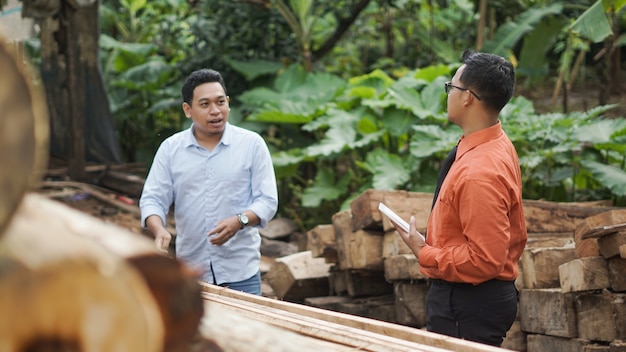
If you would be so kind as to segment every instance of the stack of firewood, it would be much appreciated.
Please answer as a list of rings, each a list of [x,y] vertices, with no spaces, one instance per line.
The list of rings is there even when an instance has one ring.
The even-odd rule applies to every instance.
[[[522,287],[520,291],[519,332],[526,337],[526,351],[598,351],[615,352],[626,351],[626,265],[626,209],[615,209],[602,212],[588,217],[577,224],[572,232],[573,241],[563,246],[529,248],[524,253],[522,260]]]
[[[529,238],[526,249],[520,261],[520,274],[516,283],[520,293],[518,318],[509,332],[503,346],[516,351],[580,351],[567,346],[593,346],[594,351],[622,351],[620,339],[626,339],[626,312],[623,306],[626,275],[626,234],[620,225],[626,221],[625,211],[611,206],[610,202],[565,203],[525,200],[524,207]],[[279,299],[424,329],[426,316],[425,305],[428,282],[420,272],[418,262],[389,221],[378,209],[379,202],[383,202],[405,219],[415,216],[418,230],[424,232],[434,196],[430,193],[373,190],[369,189],[353,200],[350,209],[333,214],[332,223],[318,225],[307,232],[306,251],[278,258],[266,276]],[[557,310],[565,304],[565,297],[573,297],[568,301],[572,306],[579,296],[578,319],[572,307],[568,315]],[[590,303],[602,306],[602,313],[590,316]],[[594,318],[600,318],[607,325],[600,330],[596,325]],[[549,342],[554,348],[544,348],[551,335],[557,339]],[[586,327],[579,327],[573,331],[564,327],[573,327],[583,323]],[[586,335],[583,330],[596,333]],[[606,336],[599,336],[602,330]],[[547,298],[539,299],[542,294]]]

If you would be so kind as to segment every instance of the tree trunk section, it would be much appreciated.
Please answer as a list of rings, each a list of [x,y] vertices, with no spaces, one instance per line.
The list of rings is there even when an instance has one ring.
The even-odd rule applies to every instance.
[[[61,1],[59,12],[50,17],[43,18],[38,21],[41,28],[41,69],[50,112],[51,140],[51,154],[68,159],[69,176],[74,179],[81,179],[85,177],[85,166],[87,160],[103,162],[121,162],[121,152],[113,126],[113,120],[99,70],[99,56],[98,45],[99,33],[98,0],[90,5],[75,6],[69,1]]]
[[[156,350],[169,351],[186,351],[192,338],[197,334],[199,323],[204,313],[200,289],[195,274],[175,260],[157,251],[151,241],[117,226],[104,223],[86,214],[36,194],[28,194],[11,222],[0,245],[0,258],[17,262],[32,272],[32,293],[29,299],[18,305],[17,310],[33,316],[31,330],[46,334],[45,328],[36,324],[48,323],[47,314],[59,319],[77,320],[73,327],[84,329],[98,329],[98,324],[85,320],[84,316],[106,302],[110,302],[102,319],[111,318],[110,324],[120,326],[140,340],[150,345],[142,348],[128,348],[124,350],[143,351],[155,350],[151,345],[158,344]],[[85,276],[85,283],[67,286],[63,278],[64,272],[47,271],[49,267],[57,266],[61,270],[68,263],[88,268],[76,274]],[[47,288],[56,289],[55,276],[59,277],[59,294],[70,298],[47,295]],[[40,272],[49,274],[50,286],[38,287]],[[134,327],[129,327],[117,321],[116,315],[128,316]],[[81,341],[85,332],[81,330],[63,331]],[[55,305],[62,300],[74,303],[78,306],[70,310],[64,305]],[[39,312],[40,306],[29,301],[39,299],[47,309]],[[114,341],[119,337],[115,335],[101,335]],[[117,291],[118,285],[126,288],[127,292]],[[50,335],[66,340],[66,335]],[[20,287],[12,287],[13,291],[20,292]],[[96,268],[90,272],[89,267]]]
[[[44,97],[42,92],[38,90],[35,83],[38,79],[30,68],[26,67],[17,57],[15,47],[11,47],[0,36],[0,70],[2,78],[0,82],[0,110],[2,114],[0,121],[0,163],[2,167],[0,175],[0,239],[5,228],[18,206],[24,193],[36,183],[38,174],[44,169],[47,162],[48,118]]]

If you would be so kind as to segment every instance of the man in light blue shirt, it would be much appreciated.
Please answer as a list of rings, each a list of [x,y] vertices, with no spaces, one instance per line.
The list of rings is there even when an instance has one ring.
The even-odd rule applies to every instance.
[[[276,213],[278,204],[277,186],[270,152],[260,134],[228,124],[229,110],[229,100],[222,75],[218,72],[207,68],[193,72],[186,80],[182,89],[183,102],[182,107],[186,117],[192,119],[193,123],[189,129],[179,132],[164,140],[157,151],[145,183],[140,202],[142,224],[154,234],[156,247],[167,250],[172,236],[165,228],[166,215],[173,203],[177,234],[175,246],[177,258],[201,272],[199,280],[254,294],[260,295],[260,237],[258,228],[266,225]]]

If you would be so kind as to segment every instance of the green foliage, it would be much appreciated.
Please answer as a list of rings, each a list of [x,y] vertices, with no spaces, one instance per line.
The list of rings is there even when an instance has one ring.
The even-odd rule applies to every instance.
[[[494,39],[486,42],[484,46],[483,50],[492,53],[505,57],[509,57],[513,48],[522,37],[528,32],[532,30],[534,26],[540,22],[544,17],[561,13],[562,9],[562,4],[555,3],[548,6],[536,6],[527,10],[517,17],[515,21],[508,21],[499,27],[496,32]]]
[[[620,178],[626,177],[625,164],[625,149],[626,122],[625,118],[607,119],[602,117],[605,112],[615,107],[611,105],[597,107],[588,111],[568,114],[555,113],[545,114],[536,114],[530,102],[522,97],[517,97],[504,109],[501,115],[505,129],[518,150],[523,175],[524,189],[524,197],[531,199],[544,199],[558,201],[579,201],[600,199],[612,196],[616,203],[621,204],[626,201],[621,187],[617,183]],[[599,167],[598,163],[607,167]]]
[[[378,70],[346,80],[323,73],[306,73],[300,66],[292,66],[282,72],[269,87],[258,87],[244,93],[240,99],[252,113],[249,120],[271,124],[275,134],[268,141],[272,147],[279,186],[291,206],[298,203],[299,209],[281,207],[281,211],[299,220],[305,229],[331,218],[332,214],[349,206],[349,202],[368,188],[433,192],[438,169],[450,148],[458,142],[463,132],[456,126],[450,125],[445,116],[443,84],[457,66],[438,65],[411,71],[397,80]],[[602,106],[588,111],[569,114],[536,114],[531,102],[522,97],[516,97],[506,106],[501,115],[503,126],[518,150],[523,176],[525,198],[559,201],[579,201],[612,197],[619,205],[625,201],[623,184],[626,149],[626,119],[603,119],[603,114],[615,106]],[[328,82],[321,92],[321,82]]]
[[[186,126],[180,110],[180,83],[190,71],[207,66],[223,72],[232,100],[231,122],[260,132],[270,146],[278,180],[281,215],[297,219],[303,229],[328,221],[334,213],[349,206],[349,202],[368,188],[433,192],[441,162],[463,132],[446,121],[444,85],[458,66],[457,58],[474,40],[476,14],[472,0],[435,1],[372,1],[330,54],[316,63],[312,73],[302,67],[302,49],[316,49],[330,36],[353,1],[272,1],[273,6],[218,0],[191,2],[179,0],[104,0],[101,12],[103,35],[101,39],[103,74],[127,160],[150,160],[159,141]],[[529,100],[515,98],[502,113],[503,126],[519,150],[526,198],[568,201],[613,198],[617,204],[625,204],[624,180],[626,133],[623,119],[612,120],[601,117],[612,106],[604,106],[578,114],[537,114]],[[499,27],[491,29],[496,35],[485,47],[508,57],[520,57],[518,73],[544,76],[550,67],[546,56],[556,48],[562,52],[561,67],[570,67],[576,50],[586,49],[584,39],[564,31],[586,8],[583,0],[562,4],[551,0],[503,1],[488,2],[498,12]],[[291,12],[287,17],[272,7],[279,3]],[[569,36],[557,37],[559,31]]]
[[[116,120],[116,125],[126,162],[151,160],[159,142],[184,126],[180,111],[181,100],[178,86],[182,76],[175,66],[186,56],[185,51],[191,34],[187,24],[179,23],[176,15],[186,16],[188,9],[187,2],[180,0],[124,0],[120,1],[105,1],[101,7],[101,18],[103,30],[100,39],[102,72],[112,112]]]

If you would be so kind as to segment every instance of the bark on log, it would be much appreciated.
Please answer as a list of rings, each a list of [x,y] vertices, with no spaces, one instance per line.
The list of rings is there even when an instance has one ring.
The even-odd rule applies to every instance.
[[[35,194],[27,194],[13,219],[0,246],[0,257],[11,258],[34,271],[62,260],[72,260],[79,262],[86,260],[96,262],[105,274],[113,269],[106,268],[128,267],[127,271],[135,271],[139,278],[138,282],[128,287],[141,287],[148,292],[149,297],[141,299],[148,307],[137,304],[135,309],[150,310],[155,305],[158,315],[150,317],[147,329],[166,334],[160,348],[166,351],[184,351],[195,334],[203,313],[203,307],[199,285],[194,274],[179,262],[157,251],[151,241],[115,225],[102,222],[86,214],[59,203]],[[87,300],[85,309],[90,308]]]
[[[34,73],[20,61],[16,59],[15,48],[11,46],[0,36],[0,74],[3,78],[0,82],[0,109],[2,116],[0,120],[0,151],[0,164],[3,168],[0,177],[0,239],[10,219],[17,208],[24,193],[32,187],[44,166],[47,162],[48,118],[47,108],[43,94],[34,84],[39,80]]]

